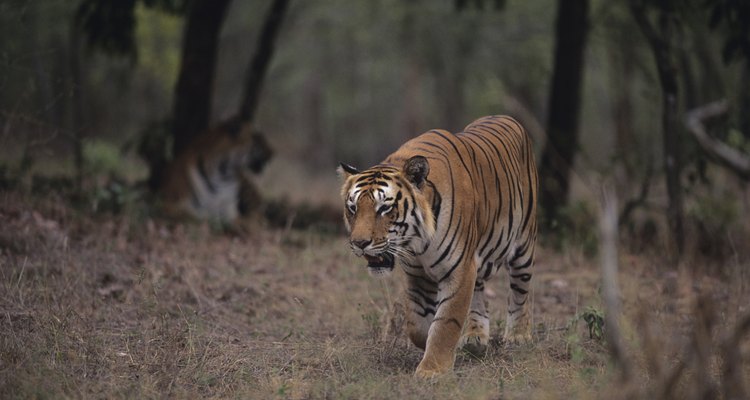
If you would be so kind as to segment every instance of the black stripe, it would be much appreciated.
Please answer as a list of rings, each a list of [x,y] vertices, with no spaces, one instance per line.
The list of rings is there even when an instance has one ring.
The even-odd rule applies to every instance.
[[[521,288],[517,285],[513,283],[510,284],[511,289],[523,295],[527,294],[528,292],[528,291]]]
[[[530,281],[532,275],[528,273],[523,273],[519,274],[510,274],[511,277],[514,278],[520,279],[521,281],[526,282]]]

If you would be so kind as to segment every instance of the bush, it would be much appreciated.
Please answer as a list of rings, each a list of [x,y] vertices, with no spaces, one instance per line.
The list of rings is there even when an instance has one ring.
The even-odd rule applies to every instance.
[[[580,248],[584,255],[591,257],[596,255],[598,250],[597,223],[597,219],[596,214],[588,203],[582,201],[578,201],[560,209],[559,216],[551,225],[553,230],[547,233],[547,242],[558,251],[575,247]]]

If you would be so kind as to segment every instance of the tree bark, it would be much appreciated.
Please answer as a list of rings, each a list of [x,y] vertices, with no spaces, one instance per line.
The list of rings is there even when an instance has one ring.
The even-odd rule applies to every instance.
[[[283,18],[288,7],[289,0],[274,0],[266,17],[257,46],[256,51],[245,79],[244,91],[242,103],[239,112],[239,117],[242,122],[250,122],[253,120],[262,88],[263,82],[274,51],[274,44],[280,28],[282,24]]]
[[[682,165],[678,113],[678,77],[674,51],[672,47],[672,42],[675,31],[675,21],[674,11],[666,4],[662,5],[658,12],[657,20],[658,31],[648,18],[646,9],[641,1],[631,3],[631,9],[634,17],[650,46],[654,55],[662,93],[662,115],[664,167],[669,203],[667,213],[668,222],[678,257],[682,252],[684,244],[683,206],[682,191],[680,179]]]
[[[738,124],[741,132],[746,140],[750,140],[750,112],[747,111],[750,110],[750,59],[746,59],[743,64],[743,68],[740,80],[740,86],[738,102],[739,106],[738,118],[739,118]]]
[[[555,57],[549,105],[549,112],[547,128],[548,136],[542,155],[540,174],[542,178],[540,201],[545,214],[544,221],[548,228],[554,227],[557,223],[560,206],[567,202],[570,184],[570,173],[578,146],[578,128],[584,60],[584,54],[588,29],[588,14],[589,4],[588,0],[559,0],[556,25]]]
[[[173,152],[175,156],[181,153],[196,135],[208,128],[211,110],[211,100],[213,87],[215,66],[217,57],[219,36],[226,13],[231,0],[195,0],[190,8],[184,34],[181,61],[181,67],[175,91],[172,135],[174,139]]]

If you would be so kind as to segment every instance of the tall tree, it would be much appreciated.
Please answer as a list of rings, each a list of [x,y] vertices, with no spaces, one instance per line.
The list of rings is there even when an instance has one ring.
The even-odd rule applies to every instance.
[[[667,217],[674,245],[677,251],[677,255],[681,254],[684,244],[683,209],[683,199],[680,178],[683,164],[680,142],[680,127],[678,111],[678,82],[676,54],[673,47],[677,26],[677,18],[675,6],[672,1],[636,0],[630,3],[633,16],[645,37],[653,53],[662,93],[663,162],[669,201]]]
[[[196,0],[191,3],[184,33],[180,70],[174,96],[173,126],[172,133],[174,141],[173,154],[177,155],[187,146],[196,135],[207,129],[210,120],[211,104],[215,67],[218,50],[219,34],[231,0]]]
[[[589,24],[588,18],[589,0],[558,0],[554,65],[549,103],[549,113],[547,126],[548,140],[543,150],[540,171],[541,181],[540,202],[545,214],[545,223],[549,229],[556,225],[559,215],[559,208],[566,203],[570,185],[570,173],[578,146],[578,129],[585,47]]]
[[[244,122],[252,122],[256,110],[265,75],[273,55],[275,42],[290,0],[274,0],[264,22],[258,42],[255,53],[248,70],[245,79],[244,92],[241,105],[239,111],[240,120]]]

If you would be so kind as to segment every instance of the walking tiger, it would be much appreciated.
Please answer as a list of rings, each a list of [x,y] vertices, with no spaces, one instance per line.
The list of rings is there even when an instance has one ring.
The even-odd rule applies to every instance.
[[[505,116],[487,116],[472,122],[461,133],[453,134],[443,130],[431,130],[407,142],[381,163],[363,171],[342,163],[338,171],[343,178],[342,197],[345,205],[344,218],[349,234],[350,246],[355,255],[365,257],[371,275],[388,274],[398,263],[407,276],[407,331],[412,343],[426,351],[415,373],[420,377],[432,377],[452,370],[457,346],[463,346],[474,352],[483,352],[489,343],[489,322],[483,283],[504,266],[509,274],[508,312],[503,339],[509,342],[525,342],[531,339],[530,313],[528,300],[537,229],[536,211],[538,180],[531,140],[522,126],[513,118]]]

